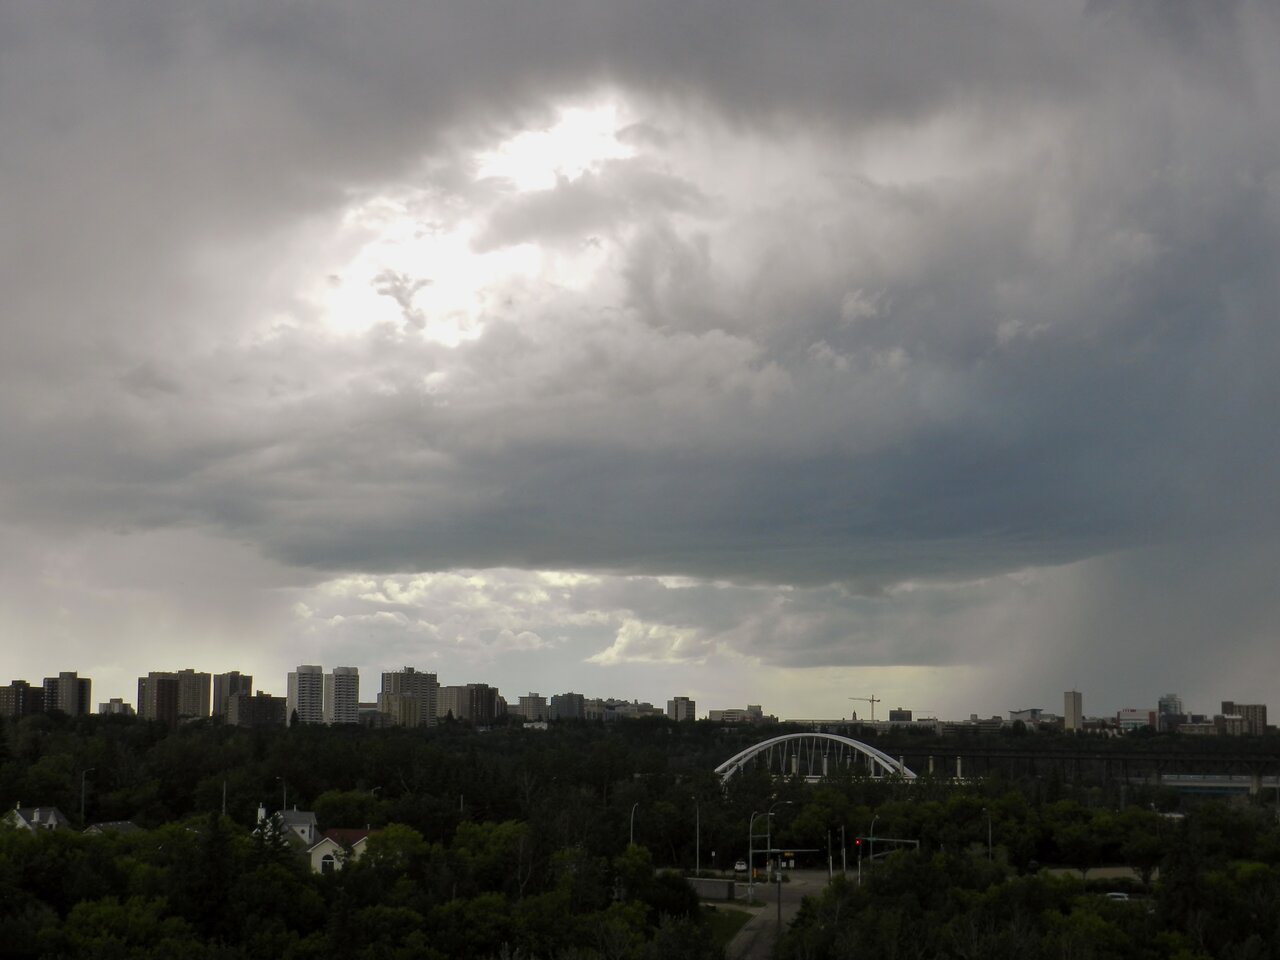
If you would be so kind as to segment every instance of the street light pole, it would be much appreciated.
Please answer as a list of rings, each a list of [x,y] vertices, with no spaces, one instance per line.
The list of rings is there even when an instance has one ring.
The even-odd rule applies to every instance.
[[[874,833],[876,821],[878,820],[878,814],[873,817],[869,836],[870,854],[869,860],[870,859],[873,866],[874,863],[874,842],[875,838]]]
[[[771,836],[772,819],[774,807],[780,805],[790,805],[793,803],[788,800],[778,800],[771,804],[767,813],[767,840],[768,846],[767,853],[772,854],[773,850]],[[779,870],[781,861],[779,857]]]
[[[638,806],[638,800],[633,805],[630,816],[630,836],[629,845],[634,845],[634,821],[636,809]]]

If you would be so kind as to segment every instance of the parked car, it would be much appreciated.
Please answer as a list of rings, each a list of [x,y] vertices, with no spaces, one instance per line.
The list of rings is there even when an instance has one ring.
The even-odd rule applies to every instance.
[[[748,871],[748,865],[744,859],[738,859],[735,863],[734,868],[735,872],[744,873]]]

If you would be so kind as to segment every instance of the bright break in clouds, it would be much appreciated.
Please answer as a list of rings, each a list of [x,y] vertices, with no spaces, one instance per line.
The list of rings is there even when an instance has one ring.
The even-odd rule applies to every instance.
[[[354,663],[370,674],[409,662],[459,682],[661,700],[681,692],[714,707],[759,702],[780,715],[846,715],[852,694],[953,714],[1055,704],[1063,688],[1085,689],[1088,711],[1152,702],[1167,687],[1193,703],[1265,699],[1274,653],[1280,252],[1280,16],[1264,1],[1153,0],[642,4],[557,3],[381,4],[29,4],[0,12],[0,532],[0,624],[14,677],[80,669],[104,700],[150,669],[246,670],[271,690],[296,663]]]

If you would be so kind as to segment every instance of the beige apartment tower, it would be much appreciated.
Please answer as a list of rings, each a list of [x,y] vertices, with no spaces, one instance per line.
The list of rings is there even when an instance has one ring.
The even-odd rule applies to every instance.
[[[402,726],[434,726],[437,722],[439,684],[436,674],[421,672],[407,665],[402,671],[382,672],[382,689],[377,698],[378,710],[389,718],[391,723]]]
[[[1064,692],[1064,730],[1069,731],[1083,730],[1082,695],[1079,691],[1073,690]]]

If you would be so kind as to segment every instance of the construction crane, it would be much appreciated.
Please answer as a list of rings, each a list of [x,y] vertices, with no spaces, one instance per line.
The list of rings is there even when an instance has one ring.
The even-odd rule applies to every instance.
[[[870,697],[848,697],[849,700],[867,702],[870,704],[871,716],[871,722],[875,722],[874,712],[875,710],[875,704],[882,701],[873,695]]]

